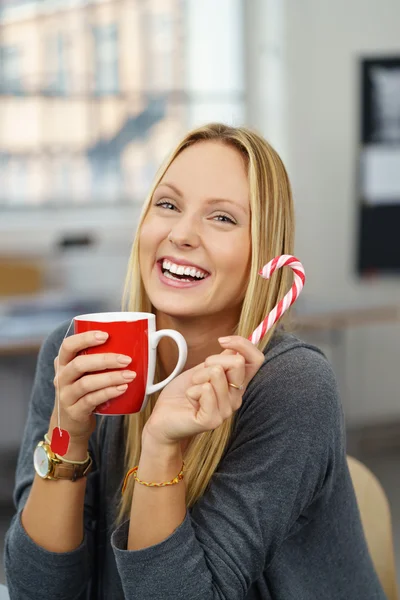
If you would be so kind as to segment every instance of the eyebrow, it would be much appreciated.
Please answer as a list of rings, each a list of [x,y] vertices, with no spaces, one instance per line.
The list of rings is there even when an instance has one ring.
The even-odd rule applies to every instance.
[[[212,198],[207,201],[208,204],[213,205],[219,203],[228,203],[232,204],[243,212],[247,215],[248,211],[244,207],[238,203],[232,200],[224,198]],[[161,182],[157,188],[162,186],[166,186],[173,190],[179,197],[183,198],[183,194],[174,184],[167,182]]]

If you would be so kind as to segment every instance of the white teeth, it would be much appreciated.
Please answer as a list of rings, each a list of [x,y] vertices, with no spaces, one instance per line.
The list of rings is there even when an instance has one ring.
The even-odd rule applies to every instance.
[[[175,281],[186,282],[191,282],[191,280],[187,279],[180,279],[176,277],[173,276],[170,272],[166,271],[164,274],[164,276]]]
[[[190,275],[191,277],[195,277],[199,279],[203,279],[207,276],[203,271],[198,270],[194,267],[183,267],[185,266],[175,264],[166,259],[164,259],[162,264],[162,268],[166,271],[180,275]]]

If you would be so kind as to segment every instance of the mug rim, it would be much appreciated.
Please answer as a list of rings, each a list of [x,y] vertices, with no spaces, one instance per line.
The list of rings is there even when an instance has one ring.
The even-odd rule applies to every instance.
[[[145,319],[150,320],[155,319],[155,315],[152,313],[129,311],[113,311],[109,312],[90,313],[75,316],[73,320],[82,321],[92,321],[101,323],[122,322],[134,322]]]

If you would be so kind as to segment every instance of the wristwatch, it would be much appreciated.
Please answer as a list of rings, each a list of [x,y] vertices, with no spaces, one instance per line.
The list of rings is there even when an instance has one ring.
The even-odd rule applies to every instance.
[[[46,441],[42,441],[35,447],[33,460],[36,473],[43,479],[57,480],[60,479],[74,481],[85,476],[91,471],[92,463],[92,459],[89,453],[86,460],[81,462],[76,462],[64,460],[61,456],[55,454],[51,449],[50,445]]]

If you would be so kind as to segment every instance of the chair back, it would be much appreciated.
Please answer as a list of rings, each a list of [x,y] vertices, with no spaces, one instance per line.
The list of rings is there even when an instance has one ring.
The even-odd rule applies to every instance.
[[[10,600],[10,599],[7,588],[2,584],[0,584],[0,600]]]
[[[385,493],[381,485],[373,473],[362,463],[352,457],[347,457],[348,464],[356,496],[365,535],[369,551],[377,573],[388,600],[399,600],[397,584],[391,515],[389,504]]]

